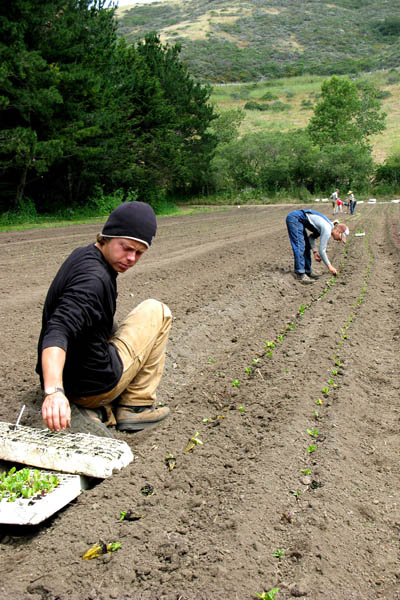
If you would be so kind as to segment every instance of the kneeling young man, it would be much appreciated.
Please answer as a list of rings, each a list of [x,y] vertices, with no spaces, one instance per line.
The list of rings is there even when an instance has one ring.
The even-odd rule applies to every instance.
[[[167,407],[156,408],[156,390],[161,380],[165,359],[166,346],[172,319],[169,307],[155,299],[145,300],[130,312],[118,328],[114,329],[117,293],[117,277],[135,265],[151,245],[157,230],[156,217],[151,206],[142,202],[127,202],[119,206],[111,213],[95,243],[74,250],[61,266],[50,287],[43,308],[42,327],[38,344],[38,360],[36,370],[39,375],[44,392],[42,415],[44,422],[49,429],[59,431],[71,426],[72,431],[88,432],[96,435],[114,437],[107,426],[115,425],[119,431],[135,432],[156,425],[164,420],[170,412]]]

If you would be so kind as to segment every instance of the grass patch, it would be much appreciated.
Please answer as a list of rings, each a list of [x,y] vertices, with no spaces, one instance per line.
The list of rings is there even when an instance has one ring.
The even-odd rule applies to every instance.
[[[102,224],[106,221],[109,213],[81,216],[78,210],[76,214],[72,213],[67,219],[57,214],[52,215],[48,214],[38,215],[34,217],[20,213],[9,213],[0,215],[0,232],[19,231],[33,229],[42,229],[80,225],[97,223]],[[171,202],[162,203],[161,209],[155,211],[157,216],[176,216],[194,214],[219,210],[227,210],[227,206],[215,206],[210,205],[206,206],[199,206],[193,205],[187,206],[183,204],[179,205]]]
[[[306,75],[295,77],[288,77],[254,83],[215,85],[210,99],[215,107],[216,112],[239,108],[243,110],[245,105],[249,101],[262,102],[263,96],[273,95],[282,102],[289,105],[287,110],[278,113],[271,111],[244,110],[245,116],[240,128],[240,135],[259,132],[286,131],[305,128],[313,114],[313,106],[318,100],[322,83],[327,77],[315,75]],[[374,160],[381,164],[392,153],[395,147],[399,145],[398,133],[400,126],[400,82],[391,83],[391,71],[384,71],[359,76],[358,79],[367,79],[378,85],[383,92],[390,92],[389,96],[382,99],[382,109],[387,114],[385,131],[371,138]]]

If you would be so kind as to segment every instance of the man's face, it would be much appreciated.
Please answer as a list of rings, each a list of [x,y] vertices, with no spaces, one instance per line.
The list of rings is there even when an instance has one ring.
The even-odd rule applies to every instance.
[[[333,228],[331,234],[332,238],[336,241],[342,241],[343,243],[347,243],[346,242],[345,238],[343,238],[343,232],[339,231],[337,228]]]
[[[123,273],[136,264],[143,254],[147,249],[147,246],[141,242],[125,238],[110,238],[102,245],[95,244],[101,251],[108,264],[118,273]]]

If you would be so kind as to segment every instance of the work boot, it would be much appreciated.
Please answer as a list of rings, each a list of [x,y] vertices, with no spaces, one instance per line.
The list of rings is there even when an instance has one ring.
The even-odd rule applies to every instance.
[[[296,273],[295,275],[295,279],[299,281],[303,284],[313,284],[314,282],[314,280],[304,273]]]
[[[114,438],[114,436],[108,428],[104,424],[102,420],[103,416],[103,411],[101,407],[92,409],[79,406],[72,402],[70,403],[71,411],[71,433],[88,433],[96,436]]]
[[[116,417],[117,423],[117,430],[131,432],[139,431],[157,425],[169,416],[170,412],[169,408],[165,406],[164,407],[156,408],[153,406],[124,406],[120,405],[117,409]]]
[[[316,273],[312,272],[310,272],[306,273],[307,277],[316,280],[320,278],[320,275]]]

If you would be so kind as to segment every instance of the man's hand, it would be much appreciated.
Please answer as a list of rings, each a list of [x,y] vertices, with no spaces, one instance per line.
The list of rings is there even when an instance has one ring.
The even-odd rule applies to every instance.
[[[69,402],[65,395],[61,392],[56,392],[47,396],[46,397],[42,405],[42,417],[44,422],[49,429],[53,431],[58,431],[63,430],[70,426],[71,416],[71,412]]]
[[[337,269],[335,268],[330,264],[328,267],[329,270],[331,274],[333,274],[335,277],[337,274]]]
[[[322,259],[321,258],[320,254],[318,252],[314,252],[314,258],[317,262],[321,262]]]

